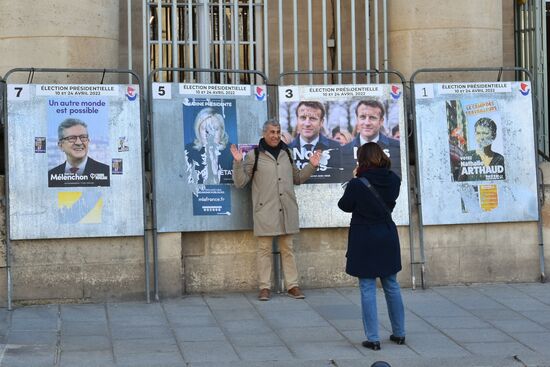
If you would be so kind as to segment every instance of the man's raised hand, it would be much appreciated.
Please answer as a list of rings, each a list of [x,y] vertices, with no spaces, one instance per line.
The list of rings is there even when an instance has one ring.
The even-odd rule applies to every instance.
[[[322,150],[316,150],[311,156],[309,160],[309,161],[314,167],[318,167],[320,163],[320,161],[322,154]]]
[[[233,144],[230,146],[230,150],[233,157],[235,161],[242,161],[243,158],[242,149],[238,149],[235,144]]]

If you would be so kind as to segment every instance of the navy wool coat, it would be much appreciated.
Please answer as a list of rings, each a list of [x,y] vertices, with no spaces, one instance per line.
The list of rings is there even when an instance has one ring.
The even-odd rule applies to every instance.
[[[349,230],[346,269],[347,274],[360,278],[372,278],[389,276],[398,272],[402,269],[401,263],[399,239],[396,226],[391,217],[381,205],[379,201],[374,195],[358,178],[353,178],[348,184],[342,197],[338,203],[339,208],[346,212],[351,212],[352,216]],[[391,211],[395,206],[400,188],[400,178],[391,170],[383,168],[374,168],[365,172],[361,175],[367,178]]]

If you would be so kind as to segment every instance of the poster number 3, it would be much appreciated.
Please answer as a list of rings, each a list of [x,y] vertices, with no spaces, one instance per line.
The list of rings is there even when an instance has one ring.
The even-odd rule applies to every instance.
[[[280,89],[280,99],[286,101],[294,101],[298,100],[299,96],[299,91],[297,88],[293,87],[284,87]]]
[[[29,100],[30,96],[29,89],[29,85],[8,85],[8,99],[11,101],[25,101]]]

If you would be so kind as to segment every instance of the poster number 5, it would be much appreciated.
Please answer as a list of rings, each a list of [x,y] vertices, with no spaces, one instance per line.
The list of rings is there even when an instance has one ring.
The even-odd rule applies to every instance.
[[[153,83],[153,99],[171,99],[171,92],[172,90],[171,83]]]

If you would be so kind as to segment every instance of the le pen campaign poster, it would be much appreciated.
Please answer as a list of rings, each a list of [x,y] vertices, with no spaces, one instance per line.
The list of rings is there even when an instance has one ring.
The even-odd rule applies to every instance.
[[[538,220],[535,152],[531,87],[530,82],[490,82],[478,83],[415,84],[415,101],[422,201],[422,216],[424,224],[484,223],[491,222],[532,221]]]
[[[257,144],[261,133],[261,126],[267,118],[267,90],[265,86],[256,85],[169,83],[153,83],[152,90],[153,149],[156,216],[158,232],[173,231],[231,230],[252,228],[250,191],[234,188],[232,179],[233,157],[230,151],[231,144]]]
[[[15,239],[143,235],[143,203],[139,89],[137,85],[26,85],[8,85],[8,136],[10,211],[10,238]]]

